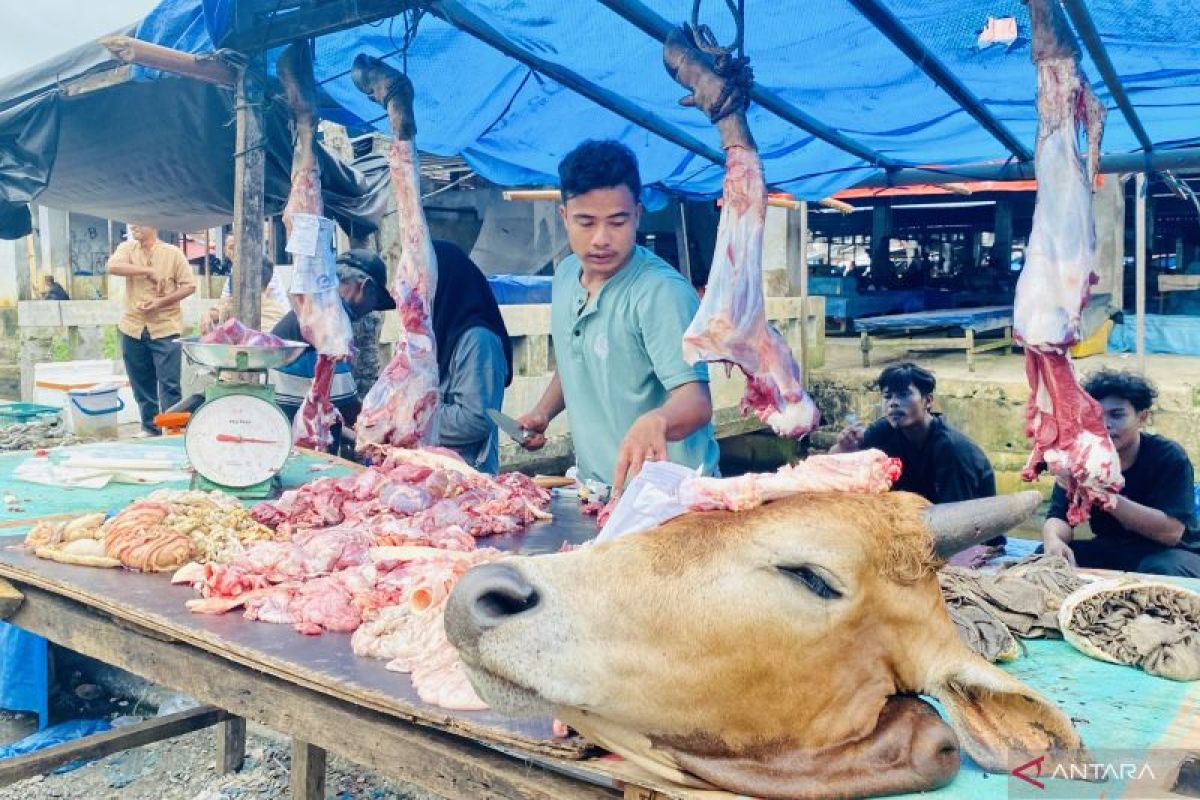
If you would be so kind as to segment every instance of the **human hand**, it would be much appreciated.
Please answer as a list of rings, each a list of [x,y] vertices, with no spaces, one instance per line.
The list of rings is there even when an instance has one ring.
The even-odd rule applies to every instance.
[[[637,419],[626,434],[619,448],[613,482],[613,497],[622,491],[627,480],[635,476],[646,461],[663,460],[667,459],[667,442],[666,438],[667,422],[663,415],[657,409],[646,413]]]
[[[1044,553],[1047,555],[1053,555],[1062,556],[1073,568],[1077,566],[1074,553],[1069,544],[1056,536],[1044,538],[1043,543]]]
[[[548,416],[536,410],[517,417],[516,421],[527,434],[521,446],[527,450],[534,451],[541,449],[546,443],[545,431],[549,423]]]
[[[139,311],[146,313],[158,310],[161,306],[159,299],[148,299],[140,302],[138,306]]]
[[[860,450],[862,448],[865,431],[865,426],[860,423],[855,423],[844,428],[839,434],[837,438],[837,447],[840,452],[852,452]]]

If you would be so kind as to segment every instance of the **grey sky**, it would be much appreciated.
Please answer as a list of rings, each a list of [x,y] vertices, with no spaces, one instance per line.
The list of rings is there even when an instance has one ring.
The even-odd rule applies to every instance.
[[[0,0],[0,78],[26,69],[87,41],[111,32],[144,16],[158,4],[158,0]]]

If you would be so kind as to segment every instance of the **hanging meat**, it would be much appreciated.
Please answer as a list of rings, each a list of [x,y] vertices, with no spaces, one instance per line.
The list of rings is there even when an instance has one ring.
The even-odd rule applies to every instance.
[[[356,427],[357,448],[361,450],[382,445],[413,447],[429,442],[438,402],[439,375],[431,319],[431,307],[437,281],[436,257],[421,203],[418,154],[414,141],[416,130],[413,108],[413,88],[407,77],[380,61],[360,54],[355,60],[352,75],[355,85],[386,108],[394,137],[389,154],[389,167],[403,239],[403,250],[391,287],[401,329],[394,347],[394,355],[364,399]]]
[[[1031,389],[1026,432],[1032,442],[1032,452],[1021,476],[1030,481],[1045,469],[1066,485],[1069,499],[1068,522],[1074,525],[1086,519],[1092,504],[1111,509],[1123,485],[1118,456],[1105,430],[1101,407],[1079,386],[1068,349],[1082,338],[1080,319],[1097,275],[1095,271],[1096,241],[1092,211],[1092,186],[1096,172],[1105,112],[1080,69],[1078,48],[1055,0],[1030,0],[1033,27],[1033,58],[1037,69],[1039,126],[1036,146],[1037,198],[1026,263],[1015,290],[1014,336],[1025,347],[1027,376]],[[1078,140],[1081,127],[1087,136],[1087,164],[1081,162]]]
[[[670,33],[664,47],[664,63],[671,77],[693,93],[680,102],[703,110],[718,127],[726,157],[723,202],[715,251],[705,294],[698,311],[684,335],[683,352],[687,361],[725,362],[739,367],[746,376],[747,388],[740,405],[743,414],[752,411],[781,435],[797,438],[817,427],[820,413],[803,387],[799,368],[785,339],[766,320],[761,268],[767,197],[761,160],[745,119],[753,77],[747,59],[734,57],[728,49],[717,46],[708,27],[684,26]]]
[[[292,253],[295,267],[290,296],[304,338],[316,348],[318,354],[312,384],[293,421],[293,440],[297,445],[325,451],[332,443],[332,429],[341,417],[329,397],[336,362],[351,356],[353,336],[350,320],[339,296],[333,245],[333,222],[323,216],[320,173],[313,146],[317,115],[316,94],[310,50],[306,42],[288,46],[277,62],[277,74],[282,84],[293,123],[294,145],[290,194],[282,217],[288,236],[287,250]]]

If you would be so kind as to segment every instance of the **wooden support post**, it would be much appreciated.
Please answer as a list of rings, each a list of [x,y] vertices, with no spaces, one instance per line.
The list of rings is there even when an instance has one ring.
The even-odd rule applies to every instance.
[[[1135,278],[1135,312],[1136,316],[1135,349],[1139,371],[1144,375],[1146,366],[1145,341],[1146,260],[1147,244],[1147,222],[1146,193],[1147,183],[1145,173],[1137,173],[1135,181],[1135,235],[1136,239]]]
[[[234,234],[237,244],[233,275],[233,305],[236,317],[245,325],[256,329],[260,326],[263,241],[265,154],[264,113],[265,93],[262,85],[263,61],[261,56],[256,56],[238,77],[235,96],[236,112],[234,208]]]
[[[966,328],[965,333],[968,370],[973,373],[975,370],[975,354],[976,356],[975,345],[974,330]]]
[[[240,770],[244,761],[246,741],[246,721],[243,717],[232,716],[219,724],[216,729],[217,745],[216,772],[220,775],[225,775]]]
[[[290,797],[294,800],[325,800],[326,765],[326,753],[324,749],[293,737],[291,751],[290,786]]]
[[[862,363],[864,367],[870,367],[870,356],[871,344],[869,332],[865,331],[860,331],[860,345],[862,353]]]
[[[675,200],[674,204],[675,208],[675,232],[679,266],[680,273],[691,282],[692,278],[692,272],[690,242],[686,216],[686,206],[684,200]]]
[[[890,203],[886,200],[881,198],[878,205],[873,208],[870,244],[870,259],[872,274],[877,280],[882,279],[885,283],[894,276],[894,268],[890,261],[890,240],[892,229],[892,209]]]
[[[28,754],[7,759],[0,763],[0,787],[36,775],[45,774],[72,761],[94,759],[210,727],[228,716],[224,711],[208,706],[202,706],[162,717],[159,717],[57,745]]]
[[[994,237],[989,259],[992,272],[1001,276],[1006,276],[1010,273],[1011,267],[1013,235],[1013,205],[1011,200],[1004,198],[997,200],[994,212]]]
[[[0,579],[0,620],[6,620],[14,614],[23,601],[24,597],[22,593],[5,580]]]
[[[808,239],[808,205],[806,201],[800,201],[797,207],[787,211],[786,263],[788,286],[788,295],[800,297],[800,344],[799,365],[802,377],[807,374],[808,350],[808,271],[807,267]]]

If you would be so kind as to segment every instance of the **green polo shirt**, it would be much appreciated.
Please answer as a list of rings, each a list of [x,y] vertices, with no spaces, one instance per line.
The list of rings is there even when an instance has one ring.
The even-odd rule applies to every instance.
[[[611,483],[621,440],[639,416],[666,403],[671,390],[693,381],[709,382],[706,364],[689,365],[682,356],[682,335],[699,307],[697,292],[682,275],[646,248],[638,246],[627,265],[605,283],[589,303],[586,289],[581,284],[581,261],[573,254],[559,264],[553,280],[551,330],[557,371],[561,381],[580,478]],[[716,474],[719,452],[711,422],[680,441],[667,443],[670,461]]]

